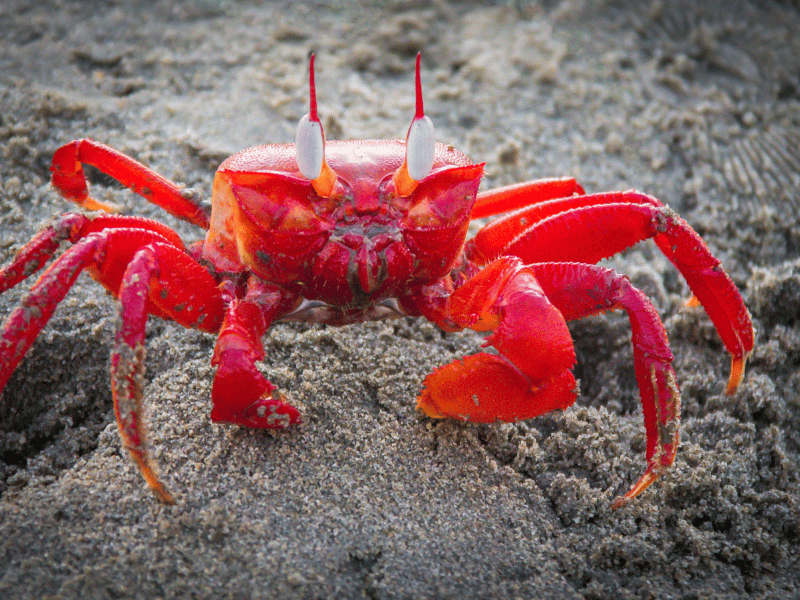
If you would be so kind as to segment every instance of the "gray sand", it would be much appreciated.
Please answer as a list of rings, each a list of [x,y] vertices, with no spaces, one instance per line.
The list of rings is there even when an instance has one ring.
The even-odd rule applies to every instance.
[[[428,323],[411,319],[339,328],[281,323],[269,331],[263,370],[301,407],[305,422],[293,430],[275,434],[216,425],[209,421],[212,337],[154,320],[149,323],[146,390],[151,437],[162,475],[179,500],[175,507],[159,506],[120,447],[111,408],[107,366],[116,306],[88,276],[82,276],[5,389],[0,406],[0,598],[795,598],[799,596],[800,466],[800,194],[800,12],[793,2],[620,2],[562,1],[507,3],[335,2],[324,4],[136,1],[113,3],[6,0],[0,8],[0,260],[1,264],[54,215],[72,209],[47,184],[52,151],[71,139],[87,136],[105,142],[209,196],[213,170],[228,154],[258,143],[292,141],[297,120],[306,110],[306,55],[316,51],[320,109],[329,139],[402,138],[413,112],[413,56],[422,49],[426,108],[439,137],[487,164],[487,188],[544,176],[577,175],[588,191],[640,188],[671,204],[701,233],[743,291],[757,329],[757,347],[739,394],[724,397],[729,359],[703,311],[683,309],[688,288],[650,241],[609,262],[651,295],[667,326],[683,396],[682,443],[673,470],[628,507],[612,512],[608,504],[633,483],[644,468],[644,435],[625,316],[611,315],[573,323],[582,393],[572,409],[519,424],[474,425],[430,420],[415,412],[414,401],[425,375],[437,365],[480,348],[477,333],[444,334]],[[175,226],[190,241],[200,233],[93,173],[94,194]],[[24,284],[0,297],[0,317],[6,316],[28,287]]]

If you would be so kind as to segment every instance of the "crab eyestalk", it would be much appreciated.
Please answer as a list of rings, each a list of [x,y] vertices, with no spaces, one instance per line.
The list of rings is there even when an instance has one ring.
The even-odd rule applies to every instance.
[[[415,75],[416,99],[416,111],[406,137],[406,155],[402,165],[394,174],[393,179],[398,196],[408,196],[415,190],[420,180],[429,174],[433,165],[435,153],[435,139],[433,122],[424,114],[420,70],[421,53],[417,53]]]
[[[337,176],[335,172],[327,163],[324,156],[325,140],[323,128],[318,117],[314,71],[314,64],[315,54],[310,56],[309,79],[310,106],[309,113],[303,116],[298,123],[295,146],[296,160],[299,169],[302,175],[310,180],[313,188],[321,197],[328,197],[332,195],[337,181]]]

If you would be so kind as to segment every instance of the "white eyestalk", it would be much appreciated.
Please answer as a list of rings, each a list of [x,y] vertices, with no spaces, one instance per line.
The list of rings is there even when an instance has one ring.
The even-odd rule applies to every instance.
[[[419,182],[429,174],[433,166],[435,155],[435,139],[433,122],[424,113],[422,94],[420,70],[421,54],[417,54],[416,65],[415,81],[416,93],[416,112],[408,131],[406,139],[406,153],[403,165],[394,174],[394,183],[399,196],[408,196],[415,190]]]
[[[295,150],[297,166],[302,175],[310,180],[313,187],[320,196],[327,197],[332,195],[337,179],[337,174],[326,163],[324,154],[325,146],[325,140],[323,128],[318,117],[314,72],[314,57],[313,53],[310,58],[309,78],[310,100],[310,107],[309,114],[304,115],[299,121],[296,135]]]
[[[321,124],[318,120],[312,120],[310,115],[306,114],[299,121],[295,140],[296,161],[301,174],[310,180],[316,179],[321,173],[324,161],[324,133]]]
[[[426,115],[415,117],[409,128],[406,140],[406,161],[409,176],[413,179],[419,181],[429,174],[433,165],[435,150],[435,139],[433,122]]]

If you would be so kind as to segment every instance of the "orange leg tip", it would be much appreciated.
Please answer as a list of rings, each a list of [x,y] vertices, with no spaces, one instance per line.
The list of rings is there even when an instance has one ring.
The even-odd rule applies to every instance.
[[[146,473],[144,467],[139,467],[148,485],[158,501],[166,505],[173,505],[177,503],[161,481],[160,482],[154,472],[148,468]]]
[[[168,492],[164,485],[159,482],[157,488],[151,488],[158,501],[166,505],[175,505],[176,502],[172,495]]]
[[[701,304],[697,296],[693,295],[684,302],[684,306],[687,308],[693,308],[701,306]]]
[[[174,505],[176,502],[163,483],[158,478],[152,466],[149,456],[138,449],[128,448],[130,453],[140,472],[153,493],[160,502],[167,505]]]
[[[735,393],[739,386],[744,376],[746,361],[746,356],[732,356],[731,371],[726,390],[726,395],[731,395]]]
[[[615,499],[611,505],[611,510],[616,510],[630,503],[632,499],[626,495],[624,496],[620,496]]]
[[[430,393],[426,390],[425,390],[417,397],[417,409],[429,417],[437,419],[446,418],[446,416],[435,404],[432,399]]]
[[[629,503],[638,496],[646,489],[660,476],[663,471],[661,468],[652,468],[652,466],[647,468],[647,470],[631,489],[631,490],[624,495],[615,499],[611,506],[612,509],[617,509]]]
[[[80,201],[75,200],[79,205],[89,210],[98,210],[110,213],[118,213],[122,209],[118,206],[110,203],[105,203],[88,196]]]

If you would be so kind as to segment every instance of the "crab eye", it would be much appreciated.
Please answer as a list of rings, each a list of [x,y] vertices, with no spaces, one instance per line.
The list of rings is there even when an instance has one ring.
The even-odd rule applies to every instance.
[[[413,179],[419,181],[429,174],[434,163],[435,146],[434,127],[432,122],[427,116],[415,117],[409,128],[406,141],[406,161],[409,176]]]
[[[295,155],[298,168],[302,175],[310,180],[316,192],[323,197],[328,197],[332,195],[337,181],[337,175],[326,163],[324,154],[325,142],[323,127],[318,117],[314,73],[314,54],[310,56],[309,78],[310,108],[309,113],[301,118],[298,124],[295,143]]]
[[[421,53],[417,53],[415,81],[416,93],[416,112],[408,131],[406,139],[406,153],[404,162],[394,175],[395,185],[399,196],[409,196],[417,186],[419,181],[426,177],[431,171],[435,156],[435,140],[433,123],[424,113],[421,84],[420,69]]]
[[[307,114],[300,119],[298,125],[295,144],[296,160],[299,169],[303,176],[311,180],[316,179],[321,173],[324,160],[324,135],[321,123],[317,120],[312,120],[311,115]]]

